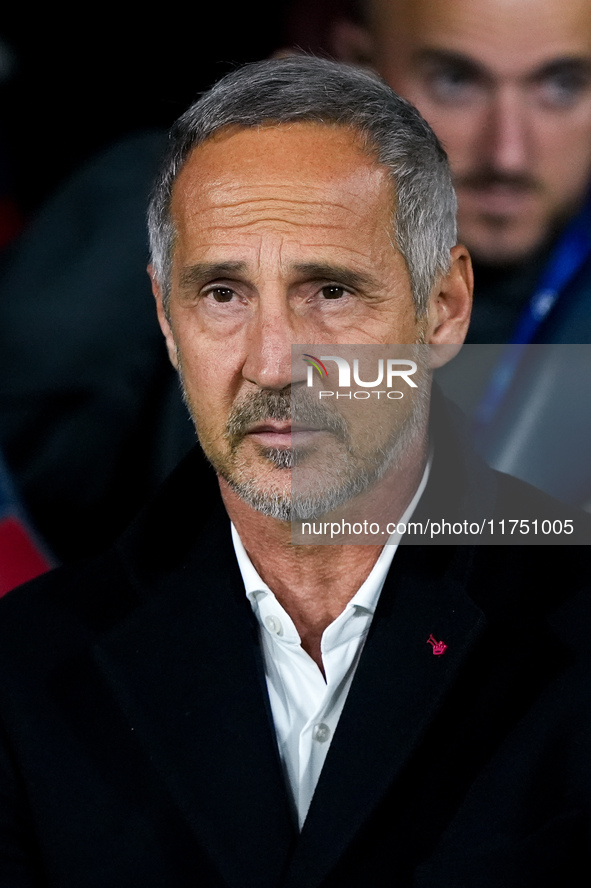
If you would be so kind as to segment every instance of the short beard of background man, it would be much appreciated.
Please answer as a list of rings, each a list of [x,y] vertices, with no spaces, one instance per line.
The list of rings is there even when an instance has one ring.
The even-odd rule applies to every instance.
[[[392,425],[375,428],[352,410],[346,443],[340,442],[335,417],[298,426],[287,410],[287,392],[308,387],[305,363],[292,378],[292,344],[325,358],[340,349],[430,348],[433,366],[458,350],[469,322],[472,279],[469,255],[455,240],[455,199],[446,155],[427,123],[383,82],[360,70],[312,58],[260,62],[231,73],[207,93],[177,122],[149,210],[153,288],[170,358],[182,370],[183,384],[203,447],[220,472],[221,503],[205,498],[196,451],[186,457],[126,533],[105,554],[54,571],[0,600],[0,886],[77,888],[384,888],[538,888],[580,884],[580,863],[588,860],[591,813],[589,560],[585,546],[441,545],[341,545],[293,545],[290,524],[254,507],[239,489],[244,481],[263,500],[290,492],[285,453],[314,445],[326,462],[314,464],[317,477],[351,447],[358,467],[392,444]],[[434,428],[431,460],[425,410],[404,399],[398,415],[416,427],[412,452],[399,454],[386,474],[392,518],[432,519],[434,498],[462,518],[475,497],[483,519],[530,518],[532,504],[589,532],[590,519],[480,462],[434,391],[429,410],[448,419]]]

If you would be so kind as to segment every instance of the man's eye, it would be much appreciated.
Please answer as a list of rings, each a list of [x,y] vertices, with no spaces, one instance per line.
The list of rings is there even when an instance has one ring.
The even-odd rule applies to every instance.
[[[218,287],[209,291],[209,295],[218,303],[226,303],[231,301],[234,295],[234,291],[229,288],[223,287]]]
[[[429,78],[429,85],[432,96],[438,101],[447,102],[456,102],[468,100],[476,90],[477,86],[472,78],[464,71],[452,69],[445,69],[433,72]]]
[[[345,295],[346,292],[344,287],[336,285],[328,285],[323,287],[321,291],[324,298],[327,299],[338,299]]]
[[[568,107],[574,104],[589,86],[589,78],[578,72],[562,72],[546,76],[540,81],[538,87],[541,98],[546,105],[558,108]]]

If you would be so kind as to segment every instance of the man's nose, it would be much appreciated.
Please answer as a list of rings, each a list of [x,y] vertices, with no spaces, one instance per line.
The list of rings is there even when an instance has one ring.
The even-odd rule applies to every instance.
[[[285,299],[278,298],[265,305],[262,300],[256,315],[251,321],[247,330],[246,357],[242,372],[243,376],[259,388],[281,390],[292,383],[291,346],[301,340],[302,333]]]
[[[492,168],[498,172],[510,175],[521,175],[527,172],[531,158],[531,141],[526,103],[516,87],[499,90],[491,99],[488,114],[488,120],[483,133],[482,146]]]

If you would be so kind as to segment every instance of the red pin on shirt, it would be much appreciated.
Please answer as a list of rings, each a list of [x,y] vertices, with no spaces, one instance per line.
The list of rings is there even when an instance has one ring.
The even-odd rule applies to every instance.
[[[443,641],[436,641],[432,633],[428,639],[427,638],[427,643],[432,645],[433,650],[433,654],[437,656],[441,655],[445,652],[447,648],[447,644]]]

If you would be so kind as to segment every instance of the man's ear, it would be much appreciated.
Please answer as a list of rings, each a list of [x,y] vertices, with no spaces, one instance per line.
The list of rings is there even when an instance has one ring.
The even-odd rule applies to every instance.
[[[164,308],[162,288],[156,277],[152,264],[149,264],[147,270],[151,280],[152,291],[156,301],[157,314],[160,327],[165,338],[169,358],[174,368],[178,371],[178,361],[177,350],[171,327]]]
[[[373,63],[373,42],[369,32],[365,27],[349,19],[339,17],[329,24],[327,38],[328,49],[336,60],[366,67],[371,67]]]
[[[472,265],[469,253],[463,245],[455,245],[451,251],[451,265],[448,273],[440,280],[430,296],[425,333],[425,342],[438,347],[431,350],[433,367],[441,366],[446,363],[459,351],[467,333],[472,308],[473,276]]]

